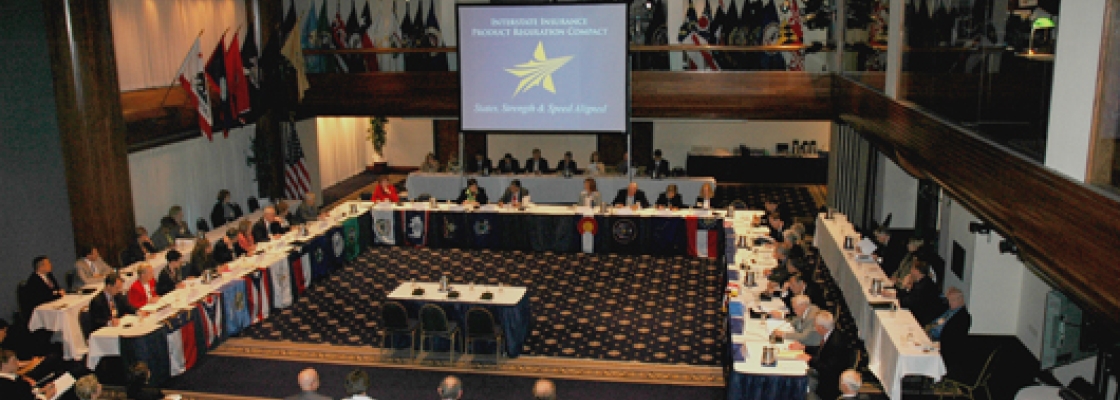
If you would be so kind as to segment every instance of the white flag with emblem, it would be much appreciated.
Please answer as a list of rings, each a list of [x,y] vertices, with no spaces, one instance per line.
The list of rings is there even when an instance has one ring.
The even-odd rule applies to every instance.
[[[293,303],[290,273],[292,273],[287,257],[282,257],[281,259],[273,263],[269,267],[273,288],[273,305],[277,308],[288,308]]]
[[[394,234],[394,216],[391,210],[373,210],[372,215],[373,219],[372,224],[372,228],[375,240],[375,243],[385,245],[396,245]]]

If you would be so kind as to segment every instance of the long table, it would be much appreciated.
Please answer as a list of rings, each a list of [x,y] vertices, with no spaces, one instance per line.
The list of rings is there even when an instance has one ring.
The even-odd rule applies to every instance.
[[[466,315],[469,310],[476,307],[481,307],[491,312],[502,329],[505,338],[504,349],[507,355],[512,358],[517,357],[520,353],[523,345],[528,336],[531,323],[531,308],[528,300],[526,287],[515,286],[503,287],[488,285],[476,285],[456,284],[453,289],[461,293],[460,298],[448,298],[446,293],[440,292],[438,283],[430,282],[421,283],[403,283],[387,295],[387,299],[402,302],[414,316],[424,304],[437,304],[444,308],[450,320],[458,323],[464,338],[467,330]],[[481,294],[489,292],[494,296],[489,300],[481,300]],[[413,288],[420,288],[425,291],[422,295],[413,295]]]
[[[409,174],[405,185],[410,197],[415,198],[423,194],[428,194],[440,200],[455,200],[465,187],[467,178],[475,178],[486,192],[492,202],[496,202],[514,179],[520,180],[522,187],[527,188],[533,202],[549,204],[575,204],[578,200],[585,178],[593,178],[605,202],[611,202],[619,190],[626,188],[630,181],[625,175],[605,175],[591,176],[579,175],[567,178],[557,175],[493,175],[487,176],[413,172]],[[676,184],[680,194],[688,205],[698,196],[701,186],[708,182],[714,190],[716,183],[715,179],[708,177],[695,177],[656,179],[635,177],[634,180],[645,193],[650,202],[655,201],[658,195],[663,192],[669,184]]]
[[[836,213],[832,219],[826,219],[823,213],[818,216],[814,244],[832,276],[843,293],[844,300],[851,312],[869,354],[869,368],[880,380],[887,395],[894,399],[901,399],[901,378],[907,375],[919,375],[940,379],[947,371],[939,351],[929,351],[931,340],[909,311],[905,310],[893,311],[876,309],[882,305],[895,303],[894,299],[870,294],[873,279],[887,277],[877,263],[864,263],[856,261],[853,252],[842,249],[845,237],[858,237],[858,233],[842,214]]]
[[[828,175],[828,158],[815,156],[798,157],[782,156],[721,156],[688,154],[686,168],[690,175],[710,176],[722,182],[747,183],[777,183],[826,184]]]

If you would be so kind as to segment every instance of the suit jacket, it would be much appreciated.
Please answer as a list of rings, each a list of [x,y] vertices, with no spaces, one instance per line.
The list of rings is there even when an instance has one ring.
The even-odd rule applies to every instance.
[[[233,210],[233,218],[227,218],[224,208],[221,202],[217,202],[213,208],[210,217],[212,228],[216,228],[233,221],[241,217],[243,213],[237,203],[230,203]]]
[[[137,262],[146,260],[145,250],[149,253],[156,253],[158,252],[152,243],[145,242],[142,244],[137,241],[133,241],[127,247],[122,258],[123,265],[121,267],[127,267]]]
[[[474,196],[476,201],[481,205],[484,205],[488,203],[488,196],[487,196],[484,188],[480,187],[478,189],[478,193]],[[463,189],[458,197],[455,202],[461,204],[468,199],[468,194],[467,189]]]
[[[215,262],[220,265],[233,261],[235,257],[235,249],[231,248],[224,240],[218,240],[214,247],[212,255]]]
[[[17,378],[15,381],[5,378],[0,378],[0,393],[4,393],[4,398],[8,400],[36,400],[37,398],[32,391],[31,385],[21,378]]]
[[[922,326],[928,325],[944,311],[945,307],[941,301],[936,285],[928,275],[912,285],[910,290],[899,290],[897,297],[901,308],[909,309],[914,316],[918,323]]]
[[[267,242],[271,240],[271,238],[268,225],[265,220],[262,218],[252,225],[252,235],[255,242],[259,243],[263,242]]]
[[[177,238],[183,238],[188,239],[195,238],[191,231],[188,225],[190,225],[186,221],[182,221],[177,227],[177,229],[175,233]]]
[[[481,163],[477,160],[472,160],[467,163],[467,167],[466,171],[470,173],[479,173],[483,171],[492,171],[493,167],[490,159],[485,159],[481,161]]]
[[[789,310],[793,310],[792,303],[792,298],[799,294],[803,294],[809,297],[811,304],[817,305],[818,304],[824,304],[823,298],[820,295],[818,290],[811,285],[807,284],[803,293],[793,293],[792,290],[785,292],[784,296],[782,299]]]
[[[834,329],[823,343],[812,353],[812,357],[808,365],[818,373],[818,386],[816,392],[821,399],[837,398],[840,394],[839,385],[839,379],[844,370],[852,366],[850,349],[842,343],[840,332]]]
[[[45,274],[46,278],[54,287],[50,286],[37,274],[33,272],[26,281],[23,296],[23,304],[26,309],[22,310],[26,318],[30,318],[35,308],[44,303],[52,301],[61,297],[55,292],[62,288],[54,277],[52,273]]]
[[[717,199],[714,197],[709,200],[710,208],[714,209],[723,208],[722,202],[718,202]],[[695,202],[696,207],[698,208],[702,207],[704,199],[697,195]]]
[[[157,252],[168,248],[174,245],[176,236],[175,232],[166,230],[161,227],[155,231],[151,238],[153,246],[155,247]]]
[[[504,203],[512,203],[513,198],[514,194],[508,187],[504,192],[499,201],[499,202]],[[530,196],[528,189],[524,188],[521,188],[518,201],[524,201],[525,196]]]
[[[670,176],[670,171],[669,162],[663,158],[660,162],[656,161],[652,161],[648,170],[651,176],[666,177]]]
[[[177,272],[172,273],[172,268],[169,266],[165,267],[160,273],[157,281],[156,290],[158,295],[162,296],[174,290],[175,290],[177,284],[187,277],[186,265],[184,264],[179,267]]]
[[[808,347],[820,346],[821,337],[815,329],[815,320],[816,316],[820,311],[816,305],[810,305],[807,309],[804,315],[794,315],[790,322],[794,332],[784,334],[783,338],[789,340],[795,340]]]
[[[108,296],[106,292],[100,293],[91,300],[89,307],[90,318],[92,323],[91,332],[107,326],[113,317]],[[135,314],[135,310],[129,303],[127,297],[122,294],[113,296],[113,303],[117,310],[117,314],[118,318],[126,315]]]
[[[566,168],[573,174],[578,173],[578,168],[577,164],[574,160],[567,162],[563,159],[558,162],[556,167],[556,171],[562,171]]]
[[[498,167],[499,172],[504,173],[521,173],[520,165],[518,160],[512,158],[508,160],[504,158],[499,160]]]
[[[111,272],[111,268],[102,259],[92,263],[92,267],[85,257],[83,257],[75,261],[75,268],[82,282],[86,285],[99,283],[103,283],[103,276]],[[101,275],[101,278],[96,277],[95,275]]]
[[[156,281],[153,279],[148,282],[151,288],[152,292],[149,292],[145,290],[144,286],[140,280],[134,282],[129,289],[127,297],[129,303],[133,308],[138,309],[149,303],[150,298],[157,286]]]
[[[317,219],[320,211],[318,206],[313,206],[303,203],[296,209],[296,211],[293,215],[293,223],[303,223]]]
[[[668,199],[666,193],[661,193],[656,201],[656,205],[664,206],[672,208],[683,208],[685,207],[682,201],[682,197],[678,194],[671,199]]]
[[[967,366],[972,358],[970,354],[971,350],[968,333],[971,326],[971,316],[967,308],[962,306],[945,324],[941,330],[940,339],[940,352],[945,363],[948,375],[955,378],[971,368]]]
[[[286,397],[284,400],[332,400],[330,397],[319,394],[315,392],[308,391],[304,391],[297,394]]]
[[[899,234],[891,234],[887,243],[876,243],[877,247],[874,253],[882,258],[881,267],[888,277],[898,270],[901,262],[908,253],[908,240]],[[908,274],[910,271],[904,271],[903,274]]]
[[[548,161],[542,157],[538,160],[535,160],[532,158],[527,159],[525,162],[524,173],[533,173],[535,172],[546,173],[550,172]]]
[[[634,202],[641,205],[641,207],[646,208],[650,206],[650,204],[644,192],[640,189],[635,192],[634,198]],[[621,205],[625,206],[627,199],[627,189],[621,189],[617,192],[616,196],[612,202],[612,205]]]

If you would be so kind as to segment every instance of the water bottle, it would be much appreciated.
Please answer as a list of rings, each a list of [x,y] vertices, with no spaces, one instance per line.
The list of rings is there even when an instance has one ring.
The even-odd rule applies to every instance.
[[[448,279],[446,275],[442,275],[440,281],[439,280],[440,287],[440,291],[446,292],[448,289]]]

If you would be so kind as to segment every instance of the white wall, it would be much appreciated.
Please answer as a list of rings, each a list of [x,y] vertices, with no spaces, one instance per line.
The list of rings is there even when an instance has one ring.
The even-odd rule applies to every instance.
[[[894,229],[914,229],[918,197],[918,180],[910,175],[889,158],[880,153],[879,156],[875,202],[873,218],[881,224],[888,214],[892,216],[890,227]]]
[[[313,163],[320,167],[319,174],[322,184],[328,187],[364,171],[367,165],[371,165],[375,156],[370,143],[367,139],[370,122],[370,118],[342,117],[319,117],[314,120],[314,128],[315,137],[318,147],[318,161]]]
[[[828,150],[829,144],[831,121],[682,121],[654,120],[653,149],[662,149],[664,158],[668,160],[672,166],[682,166],[686,164],[688,151],[694,146],[709,146],[715,148],[737,148],[740,144],[753,148],[765,148],[773,154],[776,143],[783,142],[788,143],[794,140],[815,140],[819,150]]]
[[[539,148],[542,153],[542,157],[548,160],[550,168],[554,168],[561,159],[566,151],[571,151],[578,167],[585,168],[590,158],[590,154],[597,149],[597,135],[585,134],[574,134],[570,135],[554,134],[529,135],[515,134],[492,134],[487,137],[488,155],[497,167],[497,161],[508,152],[524,166],[524,160],[531,157],[533,148]]]
[[[396,167],[419,167],[427,153],[434,151],[434,125],[432,119],[412,119],[390,118],[387,127],[387,139],[383,154],[388,165]]]
[[[1097,76],[1105,6],[1106,0],[1079,0],[1062,2],[1059,15],[1057,47],[1054,68],[1054,73],[1045,161],[1046,165],[1079,181],[1085,180],[1097,83]]]

